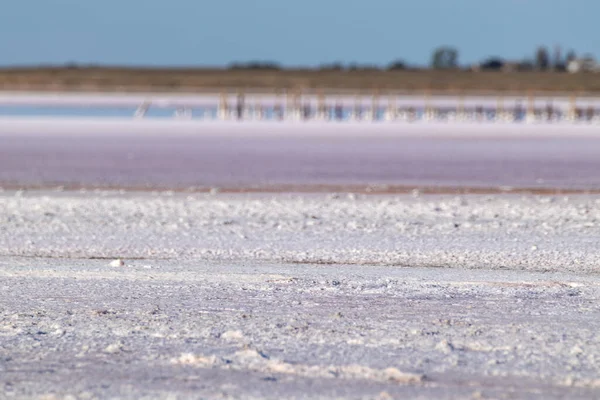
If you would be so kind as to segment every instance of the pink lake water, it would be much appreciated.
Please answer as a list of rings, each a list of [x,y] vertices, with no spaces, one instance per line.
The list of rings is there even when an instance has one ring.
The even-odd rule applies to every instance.
[[[286,128],[284,124],[257,125],[250,129],[233,124],[179,125],[145,123],[132,130],[130,125],[74,124],[47,123],[42,120],[37,124],[0,123],[0,187],[22,187],[53,186],[179,189],[194,187],[214,187],[238,189],[285,186],[299,188],[381,185],[402,186],[496,188],[507,186],[518,188],[600,189],[600,128],[590,127],[569,134],[569,128],[552,128],[552,134],[539,134],[547,128],[537,126],[535,130],[520,128],[490,128],[486,125],[450,128],[424,124],[392,128],[374,124],[350,128],[333,124]]]

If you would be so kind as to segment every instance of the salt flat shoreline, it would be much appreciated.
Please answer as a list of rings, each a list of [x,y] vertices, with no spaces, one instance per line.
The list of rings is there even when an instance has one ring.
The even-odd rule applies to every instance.
[[[248,121],[184,120],[161,118],[82,117],[0,116],[0,136],[25,135],[32,136],[55,135],[69,135],[86,136],[100,134],[108,138],[128,134],[150,136],[171,136],[175,134],[193,134],[209,136],[236,137],[242,136],[263,137],[299,135],[303,137],[319,137],[328,136],[347,137],[366,136],[389,137],[472,138],[497,138],[592,137],[600,137],[600,127],[595,124],[562,122],[546,123],[533,123],[443,122],[427,121],[407,122],[367,122],[275,121]]]
[[[22,196],[23,194],[61,196],[81,196],[96,195],[105,197],[115,195],[121,196],[154,195],[172,196],[177,195],[213,195],[218,193],[222,195],[254,195],[258,196],[271,195],[316,196],[327,194],[341,196],[349,195],[354,196],[358,195],[371,197],[401,195],[432,197],[440,195],[472,196],[485,195],[528,195],[541,196],[600,195],[600,189],[591,189],[539,187],[518,187],[502,186],[498,187],[472,186],[453,186],[455,187],[418,185],[412,186],[388,185],[290,185],[239,187],[178,187],[160,186],[144,187],[111,186],[59,185],[47,184],[43,185],[10,183],[5,183],[0,186],[0,194]]]
[[[231,89],[221,92],[205,93],[164,93],[156,92],[134,93],[94,92],[75,93],[71,92],[52,92],[0,91],[0,106],[21,106],[34,105],[83,107],[90,106],[113,107],[136,107],[148,101],[158,107],[176,107],[181,106],[194,107],[217,106],[222,96],[231,104],[235,104],[242,91]],[[379,106],[386,106],[393,103],[400,107],[423,107],[427,105],[443,107],[456,107],[461,103],[466,107],[495,107],[501,102],[504,107],[511,108],[519,104],[526,107],[529,97],[526,93],[522,96],[501,94],[495,95],[433,95],[381,94],[377,96],[361,94],[361,95],[325,93],[323,98],[326,105],[333,106],[341,102],[348,107],[356,104],[371,105],[374,97],[378,99]],[[245,94],[246,104],[258,103],[268,106],[288,104],[288,95],[284,93],[280,94],[254,92]],[[550,104],[564,111],[571,105],[572,95],[542,95],[531,97],[534,107],[544,107]],[[581,107],[596,107],[600,105],[600,96],[576,96],[576,104]],[[302,104],[318,105],[320,94],[306,93],[301,96]]]

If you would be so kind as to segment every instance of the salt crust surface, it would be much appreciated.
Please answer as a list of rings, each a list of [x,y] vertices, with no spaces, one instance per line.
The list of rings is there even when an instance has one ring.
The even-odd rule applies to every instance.
[[[597,398],[600,394],[600,319],[598,265],[598,218],[600,203],[597,197],[446,196],[256,195],[96,194],[4,192],[0,197],[0,393],[13,398],[65,399],[70,398],[367,398]]]
[[[0,256],[48,257],[169,258],[183,259],[248,260],[312,263],[368,264],[550,271],[597,272],[600,265],[600,198],[593,196],[552,197],[488,196],[426,196],[422,197],[398,196],[316,195],[312,196],[278,195],[174,195],[170,193],[143,195],[116,194],[92,195],[79,194],[45,195],[6,192],[0,199]]]

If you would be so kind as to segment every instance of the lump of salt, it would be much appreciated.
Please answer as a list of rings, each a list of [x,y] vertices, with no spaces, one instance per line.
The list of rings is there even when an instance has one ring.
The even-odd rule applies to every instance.
[[[109,265],[109,266],[114,267],[120,267],[125,265],[124,261],[120,259],[115,259],[117,260],[113,260]]]

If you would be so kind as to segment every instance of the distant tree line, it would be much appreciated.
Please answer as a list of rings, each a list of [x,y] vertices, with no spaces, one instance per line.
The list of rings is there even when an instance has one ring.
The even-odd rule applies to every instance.
[[[233,63],[229,66],[229,69],[236,70],[236,69],[251,70],[278,70],[283,69],[278,63],[272,62],[267,62],[254,61],[246,63],[241,63],[237,62]]]
[[[566,71],[570,62],[576,60],[578,55],[571,49],[563,58],[560,47],[556,47],[553,54],[544,46],[539,46],[536,50],[532,58],[528,58],[515,62],[510,62],[499,57],[490,57],[479,64],[479,68],[483,70],[503,70],[507,65],[511,66],[513,70],[520,71],[553,71],[562,72]]]
[[[512,71],[566,71],[570,62],[576,60],[587,62],[595,65],[595,61],[592,56],[585,54],[581,57],[577,57],[576,53],[572,50],[568,51],[563,57],[560,47],[555,47],[553,53],[545,46],[538,47],[530,58],[519,60],[507,60],[501,57],[489,57],[474,65],[461,65],[459,61],[459,51],[451,46],[441,46],[433,51],[430,62],[428,66],[419,66],[408,63],[400,58],[384,66],[373,64],[360,64],[355,62],[347,64],[336,62],[323,64],[313,68],[298,68],[305,70],[309,69],[326,72],[345,71],[368,71],[421,70],[427,69],[440,70],[466,70],[499,71],[503,70]],[[233,62],[226,69],[233,70],[252,70],[273,71],[289,69],[276,62],[268,61],[251,61],[247,62]],[[81,64],[70,62],[63,67],[69,69],[107,68],[96,64]]]
[[[323,64],[315,68],[315,69],[323,71],[356,71],[383,70],[408,69],[407,64],[400,60],[390,63],[388,67],[383,67],[373,64],[364,64],[352,63],[345,65],[340,62],[336,62]],[[284,70],[286,68],[275,62],[268,62],[252,61],[250,62],[235,62],[229,65],[227,69],[234,70]]]
[[[545,45],[538,47],[532,57],[519,60],[507,60],[501,57],[489,57],[475,65],[461,66],[459,62],[459,52],[456,48],[449,46],[443,46],[434,50],[428,67],[411,65],[400,59],[392,62],[386,66],[352,63],[345,65],[339,62],[324,64],[312,69],[326,72],[335,71],[414,70],[431,69],[440,70],[444,69],[467,70],[473,69],[494,71],[506,70],[517,71],[566,71],[569,62],[578,59],[576,54],[572,49],[563,57],[560,47],[555,47],[553,55]],[[236,62],[230,65],[229,69],[258,70],[282,70],[286,68],[274,62],[260,62],[254,61],[245,63]],[[591,56],[583,56],[589,58]]]

